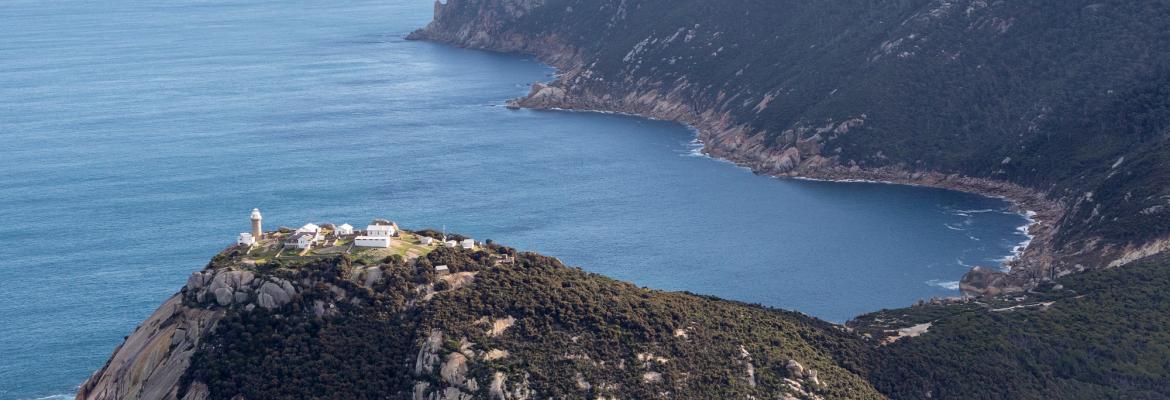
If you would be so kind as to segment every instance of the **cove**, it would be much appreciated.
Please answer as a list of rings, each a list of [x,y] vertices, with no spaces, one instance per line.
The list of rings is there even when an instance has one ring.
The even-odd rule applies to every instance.
[[[942,190],[892,185],[778,180],[695,154],[694,133],[677,124],[616,115],[504,109],[505,100],[525,93],[530,82],[548,80],[552,70],[526,57],[478,52],[402,39],[429,20],[432,2],[371,0],[305,3],[294,9],[283,2],[123,1],[105,3],[14,0],[0,4],[0,96],[0,218],[9,230],[0,245],[0,400],[68,394],[105,360],[123,336],[248,226],[248,210],[261,207],[268,227],[316,222],[363,224],[373,217],[387,217],[410,229],[440,228],[551,255],[587,270],[653,288],[688,291],[800,311],[839,323],[865,311],[905,306],[925,297],[957,295],[956,282],[971,265],[996,265],[1026,238],[1017,229],[1026,221],[1001,200]]]

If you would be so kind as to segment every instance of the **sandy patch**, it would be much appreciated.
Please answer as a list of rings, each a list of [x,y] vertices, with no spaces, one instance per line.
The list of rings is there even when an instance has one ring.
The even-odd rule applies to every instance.
[[[643,382],[648,383],[658,383],[662,381],[662,373],[650,371],[643,374],[642,377]]]
[[[438,279],[447,283],[452,291],[468,285],[473,282],[476,274],[475,272],[460,272],[443,276]]]
[[[1048,302],[1044,302],[1031,304],[1019,305],[1004,308],[994,309],[989,310],[995,312],[1006,312],[1013,311],[1019,309],[1031,308],[1035,307],[1040,309],[1045,310],[1056,302],[1050,301]]]
[[[660,363],[667,363],[669,360],[663,357],[655,355],[651,353],[640,353],[636,355],[639,362],[647,362],[654,361]]]
[[[882,344],[888,344],[907,337],[916,337],[927,332],[932,325],[933,322],[929,322],[920,324],[905,328],[899,329],[896,336],[889,337],[884,340]]]
[[[496,319],[493,323],[491,327],[487,332],[487,335],[491,337],[495,337],[502,334],[515,323],[516,319],[512,316],[508,316],[507,318],[500,319]]]
[[[483,357],[484,360],[489,361],[501,359],[505,358],[509,356],[509,352],[507,350],[497,349],[492,349],[486,353]]]

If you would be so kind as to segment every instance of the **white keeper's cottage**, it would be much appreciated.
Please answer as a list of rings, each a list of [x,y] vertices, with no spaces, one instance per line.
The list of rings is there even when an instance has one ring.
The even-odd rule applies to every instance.
[[[336,227],[333,233],[337,236],[345,236],[354,234],[354,230],[352,225],[348,224],[343,224]]]
[[[311,233],[315,234],[320,232],[321,228],[317,225],[312,223],[308,223],[303,226],[295,231],[297,233]]]
[[[355,237],[354,246],[361,247],[390,248],[391,243],[391,237],[396,234],[396,229],[393,224],[382,220],[376,220],[367,226],[364,235]]]
[[[285,241],[285,245],[297,248],[298,249],[305,249],[309,248],[318,241],[320,240],[319,233],[313,232],[296,232],[289,236]]]
[[[366,229],[365,236],[384,237],[391,237],[395,235],[396,231],[393,225],[368,225]]]

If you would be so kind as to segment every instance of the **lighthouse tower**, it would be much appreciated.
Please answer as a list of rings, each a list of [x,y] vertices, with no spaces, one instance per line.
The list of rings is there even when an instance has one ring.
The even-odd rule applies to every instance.
[[[251,213],[252,236],[257,240],[261,239],[263,234],[262,225],[262,217],[259,208],[254,208]]]

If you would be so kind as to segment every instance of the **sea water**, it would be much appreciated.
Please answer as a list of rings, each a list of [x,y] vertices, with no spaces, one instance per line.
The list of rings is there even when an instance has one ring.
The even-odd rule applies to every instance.
[[[572,265],[653,288],[689,291],[800,311],[839,323],[863,312],[908,305],[921,298],[956,295],[957,280],[973,265],[998,265],[1025,237],[1016,229],[1026,221],[1003,201],[948,191],[895,185],[794,181],[758,176],[727,163],[694,155],[693,132],[677,124],[614,115],[505,109],[504,100],[526,93],[529,83],[551,79],[552,70],[525,56],[494,54],[402,39],[430,19],[432,0],[228,1],[57,1],[7,0],[0,3],[0,273],[0,400],[69,394],[104,362],[126,335],[213,256],[249,228],[249,210],[260,207],[267,228],[329,222],[362,225],[376,217],[393,219],[406,229],[439,228],[555,256]]]

